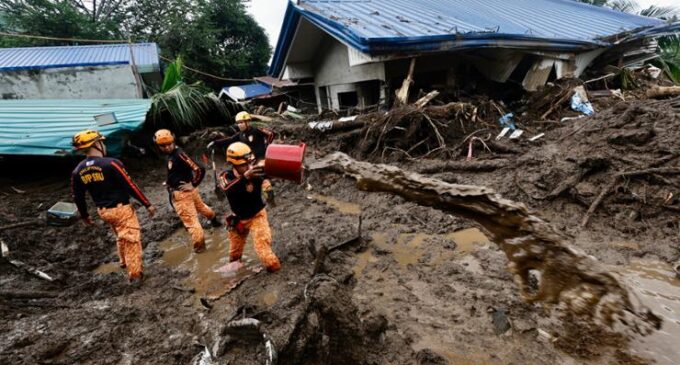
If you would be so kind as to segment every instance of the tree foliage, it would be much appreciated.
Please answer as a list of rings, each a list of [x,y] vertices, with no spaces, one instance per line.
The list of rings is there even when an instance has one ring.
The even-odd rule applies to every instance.
[[[158,43],[163,56],[172,59],[182,56],[186,65],[224,78],[248,78],[264,74],[271,52],[265,32],[247,12],[241,0],[0,0],[0,31],[52,37],[108,40],[113,39],[131,39],[135,41],[148,41]],[[44,40],[0,36],[0,47],[77,44],[77,42]],[[207,84],[216,88],[224,86],[223,82],[189,72],[185,78],[192,81],[202,80]]]

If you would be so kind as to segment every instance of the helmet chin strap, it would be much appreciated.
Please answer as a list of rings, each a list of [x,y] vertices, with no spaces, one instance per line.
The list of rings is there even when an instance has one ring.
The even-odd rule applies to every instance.
[[[101,153],[102,156],[105,156],[106,154],[103,148],[100,148],[101,144],[102,144],[101,140],[97,141],[92,147],[93,148]]]

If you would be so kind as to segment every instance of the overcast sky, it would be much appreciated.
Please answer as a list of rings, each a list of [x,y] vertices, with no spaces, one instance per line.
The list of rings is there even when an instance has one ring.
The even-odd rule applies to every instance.
[[[288,0],[251,0],[248,6],[251,13],[268,34],[273,49],[276,45],[283,18]],[[641,7],[645,8],[651,5],[666,6],[680,6],[680,0],[636,0]]]

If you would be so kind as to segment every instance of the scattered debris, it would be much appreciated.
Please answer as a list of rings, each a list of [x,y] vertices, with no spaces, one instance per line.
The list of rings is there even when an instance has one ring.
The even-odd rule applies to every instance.
[[[271,337],[263,328],[261,322],[253,318],[246,318],[244,319],[232,321],[226,325],[225,332],[228,334],[241,338],[261,338],[265,348],[266,358],[265,365],[273,365],[277,363],[278,357],[277,352]]]
[[[23,194],[27,192],[24,190],[19,189],[13,186],[10,186],[10,187],[14,192],[18,194]]]
[[[47,213],[47,224],[54,226],[67,226],[72,224],[77,220],[79,215],[77,207],[75,204],[68,202],[58,202],[49,209]]]
[[[588,99],[587,95],[583,86],[579,86],[573,89],[574,94],[571,99],[571,108],[575,111],[577,111],[585,115],[590,116],[595,113],[592,105]]]
[[[45,280],[51,282],[55,281],[55,279],[45,273],[26,264],[20,261],[16,260],[8,260],[9,263],[18,268],[23,270],[28,273],[43,280]]]

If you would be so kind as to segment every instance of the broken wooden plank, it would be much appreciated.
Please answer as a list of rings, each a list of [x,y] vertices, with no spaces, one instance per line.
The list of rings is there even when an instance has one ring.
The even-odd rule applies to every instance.
[[[413,77],[415,68],[416,58],[411,58],[409,69],[407,76],[404,80],[402,84],[401,88],[396,91],[396,95],[395,106],[404,105],[408,103],[408,100],[410,89],[411,84],[413,84]]]
[[[671,96],[675,96],[680,95],[680,86],[670,86],[666,87],[662,86],[657,86],[647,90],[647,97],[652,98],[657,98]]]
[[[421,98],[415,102],[415,106],[419,109],[421,109],[428,104],[435,98],[440,94],[439,91],[434,90]]]
[[[9,263],[18,268],[23,270],[32,275],[43,280],[50,281],[48,282],[53,282],[55,279],[45,273],[26,264],[20,261],[14,260],[8,260]]]

